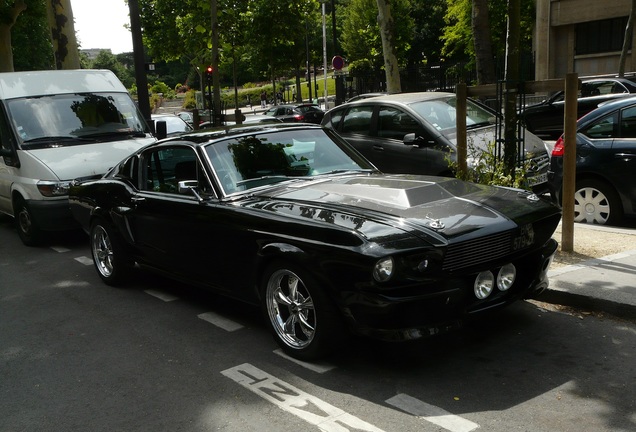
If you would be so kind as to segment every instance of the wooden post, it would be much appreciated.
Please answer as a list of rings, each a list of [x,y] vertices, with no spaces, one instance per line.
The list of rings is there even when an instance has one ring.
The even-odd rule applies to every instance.
[[[457,148],[457,162],[458,170],[457,177],[461,179],[466,179],[468,170],[467,165],[467,133],[466,126],[467,104],[467,88],[465,83],[462,82],[456,85],[456,94],[457,98],[456,107],[456,126]]]
[[[566,74],[565,87],[564,135],[563,177],[562,198],[562,233],[561,250],[565,252],[572,252],[574,243],[574,198],[576,178],[576,130],[577,112],[578,74],[574,73]]]

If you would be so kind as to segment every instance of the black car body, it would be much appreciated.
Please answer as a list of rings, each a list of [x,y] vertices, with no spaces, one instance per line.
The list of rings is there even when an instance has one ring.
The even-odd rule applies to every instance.
[[[520,115],[527,129],[543,139],[555,140],[563,133],[565,98],[564,91],[559,91],[540,103],[526,107]],[[636,92],[636,84],[630,80],[623,78],[597,78],[595,79],[583,79],[577,97],[577,119],[595,109],[602,103],[619,98],[628,97]]]
[[[122,283],[133,263],[246,302],[260,304],[276,340],[289,355],[307,359],[325,354],[349,329],[360,334],[391,340],[416,339],[458,327],[464,319],[541,293],[548,285],[547,270],[558,244],[551,237],[560,219],[559,207],[526,191],[473,184],[455,179],[406,175],[383,175],[333,132],[318,126],[281,124],[234,128],[217,132],[205,132],[159,142],[129,156],[101,179],[75,184],[70,191],[70,208],[81,225],[90,235],[91,250],[99,276],[108,284]]]
[[[457,146],[455,105],[456,94],[444,92],[421,92],[392,94],[365,99],[341,105],[328,111],[322,121],[322,125],[334,130],[352,145],[384,173],[402,173],[447,176],[453,176],[452,162],[456,162]],[[494,111],[472,100],[467,100],[467,133],[469,166],[479,160],[479,153],[485,151],[496,141],[498,133]],[[549,165],[549,154],[544,142],[530,133],[525,133],[525,159],[528,163],[527,181],[536,193],[548,192],[547,173]]]
[[[578,120],[576,140],[576,175],[574,221],[581,222],[616,225],[624,222],[624,217],[636,217],[636,96],[606,103]],[[562,136],[556,143],[553,149],[549,176],[551,185],[560,201],[562,195],[564,142]]]
[[[301,103],[297,104],[287,104],[274,106],[263,112],[263,115],[273,117],[285,122],[299,122],[319,124],[322,120],[324,115],[324,112],[318,105],[310,103]]]

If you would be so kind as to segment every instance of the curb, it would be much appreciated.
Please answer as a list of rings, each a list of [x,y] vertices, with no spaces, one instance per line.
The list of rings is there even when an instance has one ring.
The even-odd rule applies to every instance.
[[[636,315],[636,301],[632,304],[613,301],[606,298],[581,294],[572,291],[567,288],[553,288],[549,287],[545,292],[538,296],[536,300],[547,303],[579,308],[596,312],[602,312],[620,318],[633,320]],[[548,276],[550,281],[559,280],[561,276],[572,272],[584,270],[590,268],[596,267],[622,259],[636,256],[636,250],[631,250],[610,255],[604,257],[591,259],[580,263],[562,267],[549,271]]]

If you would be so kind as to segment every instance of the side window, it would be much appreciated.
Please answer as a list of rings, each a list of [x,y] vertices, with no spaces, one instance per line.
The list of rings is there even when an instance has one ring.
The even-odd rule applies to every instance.
[[[621,114],[620,133],[620,137],[625,138],[636,138],[636,107],[632,106],[622,110]]]
[[[326,126],[338,131],[343,117],[344,109],[337,109],[339,110],[334,110],[329,112],[328,117],[328,124],[326,124]]]
[[[618,114],[612,114],[601,119],[597,121],[585,130],[583,133],[590,138],[595,139],[611,138],[616,135],[617,126],[618,120]]]
[[[188,147],[170,147],[151,150],[144,155],[142,161],[144,170],[145,180],[142,185],[143,189],[148,191],[178,194],[178,183],[181,181],[197,181],[199,191],[206,193],[211,193],[211,188],[199,163],[194,150]]]
[[[341,132],[346,133],[353,133],[365,135],[371,135],[371,121],[373,110],[373,106],[357,106],[351,108],[346,114],[343,121]]]
[[[135,154],[127,160],[119,166],[118,170],[113,175],[113,177],[121,179],[131,181],[138,188],[138,158]]]
[[[379,111],[378,132],[379,137],[402,140],[406,134],[413,133],[419,134],[420,130],[421,129],[417,120],[407,113],[395,108],[389,107],[381,107]]]

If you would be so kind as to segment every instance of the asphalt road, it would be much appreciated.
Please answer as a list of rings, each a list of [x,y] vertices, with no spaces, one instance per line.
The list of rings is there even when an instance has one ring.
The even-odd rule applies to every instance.
[[[91,263],[87,239],[80,233],[59,237],[46,246],[31,248],[22,246],[8,219],[0,219],[0,431],[7,431],[315,431],[441,431],[624,432],[636,430],[636,323],[593,316],[549,311],[524,301],[450,335],[411,344],[385,344],[354,338],[345,350],[321,363],[300,364],[280,355],[256,308],[245,306],[155,276],[139,275],[125,290],[103,286]]]

